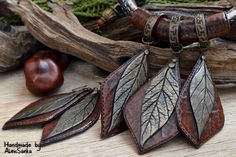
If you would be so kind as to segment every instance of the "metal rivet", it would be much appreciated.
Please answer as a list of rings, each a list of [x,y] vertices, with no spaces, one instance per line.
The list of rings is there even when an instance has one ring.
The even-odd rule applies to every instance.
[[[175,59],[172,59],[172,62],[176,63],[177,61],[176,57]]]
[[[175,63],[171,62],[170,64],[169,62],[169,67],[172,68],[176,67],[175,66]]]
[[[149,51],[147,50],[146,49],[144,53],[147,55],[149,54]]]

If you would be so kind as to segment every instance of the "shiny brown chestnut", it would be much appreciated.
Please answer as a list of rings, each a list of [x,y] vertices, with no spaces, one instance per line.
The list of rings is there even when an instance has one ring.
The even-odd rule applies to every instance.
[[[24,71],[26,82],[26,86],[30,92],[34,94],[34,95],[41,96],[49,93],[57,89],[63,85],[64,79],[62,72],[62,71],[52,58],[40,57],[34,56],[25,62],[24,67]]]
[[[45,58],[49,58],[53,60],[60,68],[61,70],[65,70],[68,66],[70,62],[69,59],[69,57],[67,55],[60,53],[57,52],[52,50],[41,50],[37,52],[36,52],[33,57]]]

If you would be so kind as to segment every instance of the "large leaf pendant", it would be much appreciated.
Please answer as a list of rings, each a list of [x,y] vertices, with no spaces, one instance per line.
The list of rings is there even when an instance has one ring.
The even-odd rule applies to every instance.
[[[223,110],[219,96],[216,90],[213,82],[209,72],[207,66],[204,56],[201,56],[198,60],[192,72],[189,77],[185,83],[180,95],[179,99],[177,103],[177,108],[176,108],[179,127],[195,147],[199,147],[210,138],[218,132],[220,131],[224,124],[224,115]]]
[[[175,106],[179,96],[180,88],[179,61],[174,59],[171,63],[165,67],[154,77],[150,80],[135,93],[124,107],[123,113],[127,124],[132,134],[135,139],[139,149],[139,153],[143,154],[144,153],[168,141],[174,137],[179,133],[177,126],[176,115],[175,110]]]
[[[147,60],[148,50],[145,50],[140,53],[132,58],[118,69],[109,75],[106,80],[102,83],[101,88],[101,96],[100,101],[102,104],[102,128],[101,137],[103,138],[107,137],[112,136],[121,132],[127,128],[123,118],[122,109],[124,104],[126,104],[129,99],[137,89],[138,89],[146,82],[148,78],[147,65]]]

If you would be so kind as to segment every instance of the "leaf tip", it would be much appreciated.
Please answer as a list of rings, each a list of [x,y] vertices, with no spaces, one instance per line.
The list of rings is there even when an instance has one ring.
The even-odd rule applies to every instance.
[[[8,130],[14,128],[14,127],[11,123],[10,124],[8,120],[4,125],[3,124],[2,130]]]
[[[40,144],[41,147],[44,147],[50,144],[48,140],[46,139],[41,139]]]
[[[7,130],[8,129],[6,124],[4,124],[2,128],[2,130]]]

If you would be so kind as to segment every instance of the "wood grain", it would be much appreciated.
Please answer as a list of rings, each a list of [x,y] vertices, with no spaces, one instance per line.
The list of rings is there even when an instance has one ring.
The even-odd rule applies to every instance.
[[[182,137],[175,138],[174,140],[151,152],[141,156],[144,157],[154,157],[158,156],[165,157],[182,157],[186,156],[199,157],[236,157],[236,105],[235,107],[236,100],[236,88],[232,88],[220,87],[219,89],[225,114],[226,121],[223,130],[215,136],[198,150],[194,148]],[[14,155],[18,157],[25,156],[35,156],[40,157],[51,156],[62,157],[66,156],[85,157],[93,157],[95,153],[98,157],[105,157],[115,156],[122,157],[132,157],[139,156],[137,152],[135,144],[131,137],[130,133],[127,131],[114,137],[104,140],[100,140],[100,131],[101,129],[100,122],[97,122],[96,125],[86,132],[82,134],[69,139],[44,148],[40,151],[34,148],[32,149],[33,153],[28,155],[20,154]],[[15,72],[4,74],[0,74],[0,100],[1,98],[0,107],[0,126],[3,126],[4,123],[17,112],[31,102],[38,98],[32,96],[25,88],[24,81],[23,71],[20,70]],[[88,84],[92,87],[98,86],[98,82],[100,82],[102,78],[98,74],[96,69],[92,66],[82,62],[71,64],[69,68],[65,73],[65,82],[59,92],[65,92],[70,91],[76,86]],[[6,131],[0,131],[0,156],[10,156],[5,154],[4,141],[15,142],[29,142],[34,144],[35,140],[38,144],[41,137],[42,129],[33,127],[25,129],[17,129]]]

